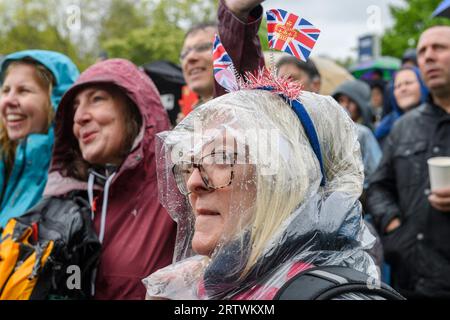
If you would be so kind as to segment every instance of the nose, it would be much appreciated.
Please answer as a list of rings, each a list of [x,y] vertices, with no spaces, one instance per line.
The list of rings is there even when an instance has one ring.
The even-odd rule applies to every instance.
[[[0,96],[0,107],[2,110],[7,107],[17,107],[19,104],[16,94],[12,90],[6,93],[2,93]]]
[[[198,194],[210,192],[210,191],[205,184],[201,176],[200,172],[198,168],[195,168],[193,171],[186,184],[188,192],[191,193]]]
[[[185,65],[187,63],[189,63],[195,62],[199,59],[199,55],[200,53],[195,49],[191,49],[185,57],[184,60]]]
[[[394,90],[400,91],[399,92],[404,90],[405,86],[404,83],[401,83],[397,85],[395,89],[394,87]]]
[[[425,48],[422,54],[422,58],[426,61],[424,62],[433,61],[435,58],[435,53],[432,47],[430,46],[426,48]]]
[[[79,103],[81,104],[76,108],[74,116],[74,124],[76,124],[82,126],[89,122],[91,119],[91,114],[90,114],[84,104]]]
[[[349,109],[349,105],[347,101],[341,101],[339,102],[340,104],[344,109],[348,111]]]

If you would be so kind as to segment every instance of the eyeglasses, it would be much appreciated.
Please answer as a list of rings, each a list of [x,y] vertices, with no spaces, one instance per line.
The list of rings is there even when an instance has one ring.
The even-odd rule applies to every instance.
[[[213,45],[214,44],[210,42],[206,42],[204,43],[198,44],[191,47],[188,47],[183,50],[182,51],[180,55],[180,61],[183,61],[188,55],[191,51],[195,51],[197,53],[202,53],[212,49]]]
[[[234,176],[233,166],[235,166],[237,159],[237,153],[228,153],[224,151],[214,152],[201,158],[197,164],[192,161],[183,161],[176,164],[171,168],[178,188],[183,195],[188,195],[189,193],[187,186],[187,182],[192,175],[195,169],[198,169],[203,182],[208,190],[215,190],[227,187],[232,183]]]

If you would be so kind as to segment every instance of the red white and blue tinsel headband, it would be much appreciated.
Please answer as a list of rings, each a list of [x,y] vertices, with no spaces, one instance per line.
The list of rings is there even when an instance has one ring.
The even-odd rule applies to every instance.
[[[243,79],[235,69],[231,58],[226,51],[218,35],[216,35],[213,48],[214,70],[214,76],[217,82],[228,91],[231,92],[243,89],[253,89],[266,90],[279,95],[290,105],[302,124],[311,146],[319,162],[322,175],[321,185],[325,186],[325,174],[322,155],[318,137],[314,124],[304,106],[298,99],[302,91],[302,85],[285,77],[279,77],[275,74],[275,70],[269,71],[266,67],[253,73],[246,72]],[[287,50],[281,49],[305,61],[311,51],[306,52],[303,48],[300,52],[292,50],[293,46],[289,41],[282,41],[285,37],[287,31],[291,37],[289,39],[295,44],[301,40],[309,45],[311,50],[314,45],[320,31],[312,26],[309,22],[283,10],[271,10],[267,13],[268,17],[269,39],[272,48],[280,50],[279,46],[283,43]],[[306,35],[301,30],[292,28],[301,28],[303,25]],[[276,19],[281,19],[280,24],[273,23]],[[281,27],[277,28],[284,21]],[[313,43],[310,38],[314,39]]]

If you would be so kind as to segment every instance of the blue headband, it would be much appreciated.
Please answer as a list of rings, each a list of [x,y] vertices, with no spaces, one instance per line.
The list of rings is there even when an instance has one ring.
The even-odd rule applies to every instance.
[[[319,162],[322,175],[321,186],[325,186],[326,179],[320,145],[317,133],[314,126],[313,122],[310,117],[303,104],[297,99],[289,99],[286,95],[279,93],[279,96],[285,100],[285,102],[289,104],[299,119],[304,129],[310,144]],[[274,88],[270,86],[266,86],[257,88],[257,89],[269,91],[274,91]]]

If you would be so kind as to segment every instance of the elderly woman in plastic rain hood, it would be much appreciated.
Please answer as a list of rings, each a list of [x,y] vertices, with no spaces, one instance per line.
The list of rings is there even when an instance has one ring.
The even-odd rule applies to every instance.
[[[175,256],[176,263],[164,268],[144,279],[149,299],[272,299],[285,282],[301,271],[315,266],[328,265],[347,266],[379,279],[373,261],[364,250],[371,247],[375,239],[363,225],[358,198],[362,192],[363,170],[357,136],[352,121],[332,98],[304,92],[298,97],[313,122],[321,150],[322,166],[303,125],[289,104],[275,93],[262,90],[241,90],[217,98],[196,109],[172,131],[159,134],[158,178],[160,186],[160,197],[174,220],[178,222],[178,233]]]

